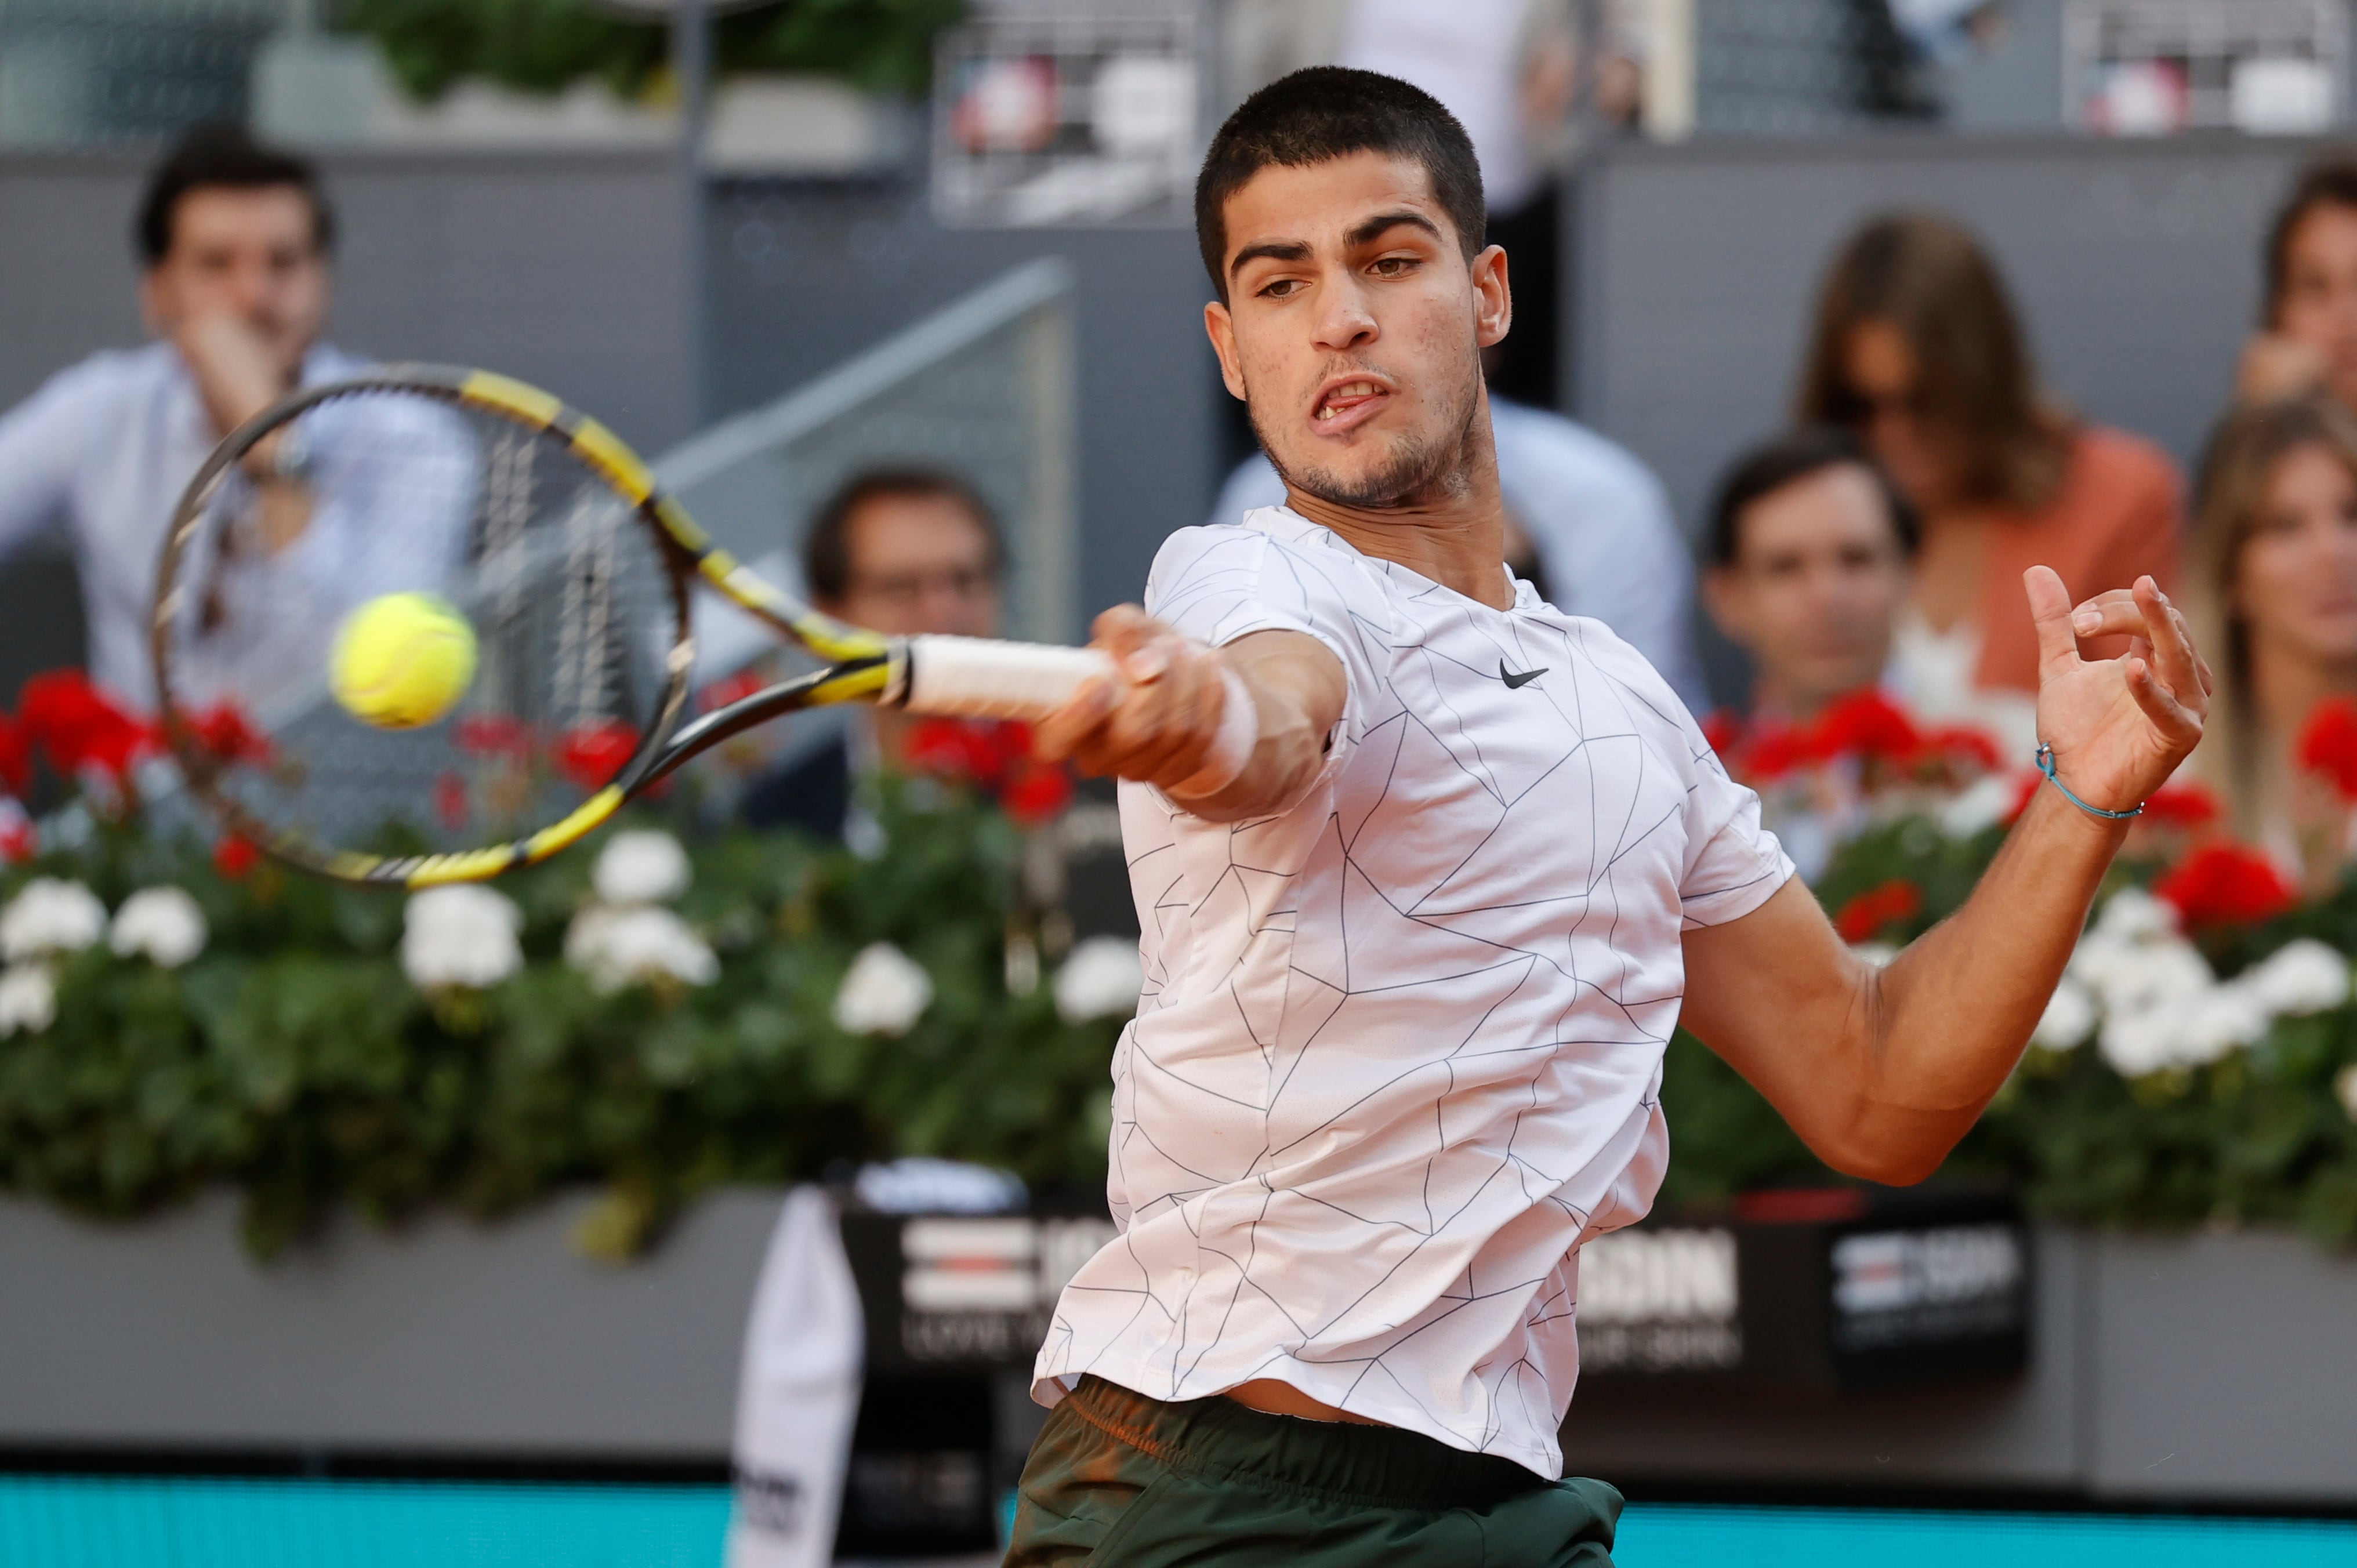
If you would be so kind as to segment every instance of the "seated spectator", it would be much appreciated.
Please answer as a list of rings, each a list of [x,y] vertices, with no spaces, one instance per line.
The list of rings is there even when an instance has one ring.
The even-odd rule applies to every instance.
[[[2211,440],[2201,471],[2188,607],[2216,681],[2204,736],[2191,764],[2225,802],[2230,828],[2317,892],[2339,883],[2351,848],[2349,808],[2329,780],[2305,771],[2298,756],[2303,733],[2321,703],[2357,695],[2357,419],[2334,398],[2318,396],[2245,407],[2229,415]]]
[[[1817,427],[1782,436],[1740,457],[1723,478],[1711,513],[1703,586],[1706,605],[1718,628],[1750,655],[1755,675],[1747,730],[1791,730],[1816,718],[1837,699],[1881,682],[1910,589],[1910,560],[1917,543],[1912,509],[1850,435]],[[1763,811],[1805,877],[1821,872],[1836,843],[1863,820],[1848,792],[1817,789],[1798,799],[1763,788]]]
[[[964,482],[945,474],[918,469],[875,469],[853,477],[821,507],[802,543],[803,574],[813,606],[830,615],[888,635],[944,634],[989,637],[998,634],[1004,542],[996,519],[983,498]],[[841,838],[852,818],[854,776],[902,756],[913,716],[895,709],[863,707],[854,716],[851,731],[754,784],[744,799],[742,815],[753,826],[794,826],[821,838]]]
[[[1490,403],[1500,480],[1511,524],[1523,536],[1519,546],[1510,539],[1509,564],[1557,608],[1600,620],[1646,657],[1684,701],[1699,712],[1706,698],[1692,640],[1692,566],[1686,545],[1659,482],[1639,459],[1616,444],[1558,415],[1491,395]],[[1222,487],[1210,521],[1229,524],[1255,508],[1286,504],[1285,484],[1265,456],[1255,455],[1235,468]]]
[[[2322,392],[2357,411],[2357,150],[2341,149],[2322,157],[2304,170],[2271,222],[2263,261],[2266,288],[2261,328],[2246,344],[2238,368],[2237,392],[2242,401],[2254,403]]]
[[[1910,707],[1926,718],[1979,724],[2026,759],[2034,743],[2038,650],[2021,578],[2032,564],[2053,567],[2074,599],[2153,575],[2166,589],[2175,580],[2179,520],[2179,481],[2171,461],[2149,442],[2074,419],[2040,397],[2029,351],[1998,272],[1967,232],[1939,217],[1903,214],[1871,220],[1843,246],[1824,287],[1796,401],[1800,420],[1854,430],[1920,513],[1922,536],[1912,595],[1897,633],[1898,683]],[[2092,655],[2117,651],[2091,643]]]
[[[1917,526],[1911,508],[1849,435],[1820,427],[1782,436],[1740,457],[1723,479],[1711,513],[1703,585],[1706,606],[1718,628],[1749,655],[1755,674],[1749,712],[1755,717],[1791,725],[1813,718],[1832,700],[1882,680],[1890,654],[1895,626],[1908,598]]]
[[[69,532],[80,573],[93,679],[142,708],[156,702],[148,641],[155,575],[163,536],[183,489],[222,435],[296,387],[357,373],[366,367],[318,340],[328,308],[331,215],[310,165],[254,144],[240,130],[216,126],[191,131],[152,173],[136,220],[143,313],[157,340],[140,349],[102,351],[51,377],[38,392],[0,419],[0,556],[61,525]],[[263,550],[282,552],[300,538],[310,518],[305,475],[292,466],[256,461],[244,478],[262,493],[259,513],[274,524]]]

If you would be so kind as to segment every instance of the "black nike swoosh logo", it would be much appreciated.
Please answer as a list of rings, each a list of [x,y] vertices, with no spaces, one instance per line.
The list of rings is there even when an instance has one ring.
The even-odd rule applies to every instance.
[[[1499,667],[1500,679],[1509,690],[1518,689],[1548,671],[1545,666],[1522,672],[1510,672],[1501,660]]]

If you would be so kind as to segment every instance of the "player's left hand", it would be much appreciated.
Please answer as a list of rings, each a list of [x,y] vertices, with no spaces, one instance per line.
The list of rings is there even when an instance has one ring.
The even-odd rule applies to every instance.
[[[2132,589],[2113,589],[2072,607],[2059,575],[2043,565],[2030,567],[2024,579],[2039,641],[2040,660],[2038,721],[2040,738],[2052,748],[2058,777],[2089,804],[2109,810],[2131,811],[2164,783],[2201,740],[2213,678],[2192,641],[2186,621],[2148,575],[2138,579]],[[2081,657],[2077,639],[2118,635],[2131,639],[2126,652],[2114,659],[2092,660]]]

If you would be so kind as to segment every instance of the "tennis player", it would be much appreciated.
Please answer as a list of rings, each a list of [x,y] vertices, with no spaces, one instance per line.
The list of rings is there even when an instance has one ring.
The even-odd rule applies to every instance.
[[[1392,78],[1318,68],[1257,92],[1218,132],[1197,186],[1198,235],[1217,297],[1204,316],[1225,379],[1286,484],[1286,504],[1172,536],[1155,562],[1143,605],[1107,611],[1094,629],[1127,679],[1089,685],[1040,730],[1046,749],[1117,776],[1148,986],[1115,1058],[1109,1195],[1123,1233],[1071,1279],[1037,1364],[1035,1396],[1054,1405],[1025,1472],[1008,1563],[1529,1568],[1608,1562],[1619,1494],[1561,1474],[1557,1436],[1576,1380],[1579,1246],[1646,1213],[1670,1151],[1659,1092],[1663,1046],[1680,1019],[1760,1089],[1831,1166],[1884,1183],[1929,1175],[2006,1079],[2054,985],[2132,811],[2200,738],[2208,680],[2180,617],[2148,578],[2076,607],[2043,567],[2025,579],[2043,651],[2038,719],[2060,787],[2040,789],[1967,906],[1880,971],[1850,953],[1663,679],[1598,621],[1561,615],[1508,575],[1480,352],[1512,322],[1507,257],[1484,242],[1480,177],[1464,132],[1432,98]],[[2083,660],[2073,639],[2109,631],[2135,639],[2120,659]]]

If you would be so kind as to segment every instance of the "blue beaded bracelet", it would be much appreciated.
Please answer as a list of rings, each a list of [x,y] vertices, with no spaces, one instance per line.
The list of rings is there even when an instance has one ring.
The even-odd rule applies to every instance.
[[[2050,745],[2042,743],[2038,746],[2035,756],[2036,765],[2046,779],[2053,784],[2073,805],[2094,816],[2109,820],[2124,820],[2142,815],[2146,807],[2142,803],[2128,811],[2115,811],[2093,806],[2078,796],[2058,777]]]

